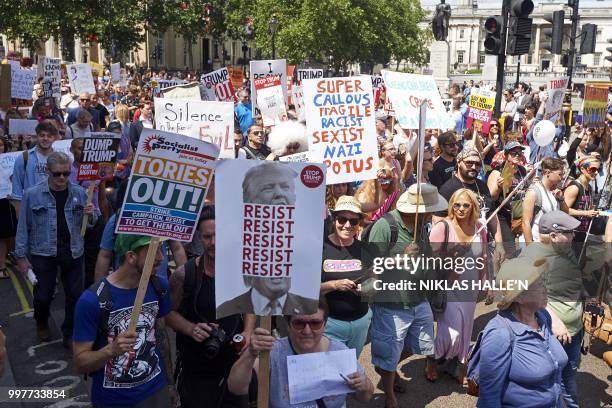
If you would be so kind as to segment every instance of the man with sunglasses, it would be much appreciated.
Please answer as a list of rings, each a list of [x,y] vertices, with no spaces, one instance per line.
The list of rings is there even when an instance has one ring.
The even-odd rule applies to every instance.
[[[447,131],[441,134],[437,139],[439,147],[442,153],[435,161],[433,164],[433,169],[429,174],[430,183],[437,187],[438,189],[447,181],[451,178],[457,163],[456,159],[458,152],[458,143],[454,132]]]
[[[96,131],[100,131],[100,118],[99,111],[92,107],[92,102],[91,95],[86,92],[79,94],[79,108],[68,109],[68,117],[66,123],[68,127],[77,122],[77,117],[79,113],[82,109],[87,111],[92,115],[91,124],[95,132]]]
[[[238,158],[242,159],[265,160],[272,154],[271,150],[265,143],[265,133],[263,127],[259,125],[253,125],[248,128],[248,140],[247,144],[239,149]]]
[[[62,325],[63,344],[67,349],[72,347],[73,314],[76,302],[83,289],[83,267],[84,239],[80,233],[84,214],[90,214],[88,225],[90,229],[96,222],[100,212],[91,204],[87,204],[87,194],[81,186],[70,183],[68,179],[71,173],[71,161],[65,153],[54,152],[49,155],[46,164],[48,179],[47,183],[39,183],[25,192],[22,200],[16,238],[15,253],[19,270],[26,277],[30,265],[38,282],[35,287],[33,304],[38,336],[42,341],[49,341],[48,318],[50,314],[50,306],[55,291],[57,268],[61,270],[61,278],[65,293],[65,319]]]

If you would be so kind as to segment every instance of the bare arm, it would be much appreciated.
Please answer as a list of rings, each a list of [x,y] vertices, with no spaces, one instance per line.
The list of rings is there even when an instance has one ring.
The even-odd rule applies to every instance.
[[[495,202],[497,200],[499,196],[501,191],[499,183],[500,173],[499,171],[495,170],[493,170],[490,174],[487,180],[487,185],[489,189],[492,198]]]
[[[585,215],[583,210],[578,210],[571,208],[574,204],[577,198],[579,191],[578,187],[574,185],[570,185],[565,189],[564,194],[564,204],[568,207],[569,211],[569,215],[574,216],[580,216]]]
[[[73,347],[73,356],[75,368],[78,373],[90,373],[98,370],[104,366],[106,362],[112,359],[132,350],[136,342],[137,336],[135,332],[123,332],[114,338],[112,342],[97,350],[93,350],[94,341],[84,342],[74,342]]]
[[[525,195],[524,200],[522,206],[522,217],[523,233],[526,243],[529,243],[533,242],[533,238],[531,230],[532,221],[534,216],[535,202],[536,197],[534,191],[528,190]]]
[[[174,385],[174,373],[172,365],[171,351],[170,344],[165,324],[164,317],[156,320],[155,326],[155,330],[156,346],[159,350],[160,356],[164,364],[167,379],[169,385]]]
[[[95,267],[95,281],[97,281],[107,276],[108,276],[109,266],[110,268],[112,257],[112,252],[101,248],[98,254]]]
[[[178,267],[184,265],[187,261],[187,257],[183,246],[179,241],[171,240],[169,242],[169,246],[172,252],[176,266]]]

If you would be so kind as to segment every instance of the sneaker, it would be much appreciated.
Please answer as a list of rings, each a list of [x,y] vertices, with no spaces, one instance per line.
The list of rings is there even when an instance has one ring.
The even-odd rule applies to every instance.
[[[48,323],[47,321],[43,322],[38,322],[37,320],[36,325],[36,329],[37,335],[40,340],[44,342],[46,342],[50,340],[49,329]]]

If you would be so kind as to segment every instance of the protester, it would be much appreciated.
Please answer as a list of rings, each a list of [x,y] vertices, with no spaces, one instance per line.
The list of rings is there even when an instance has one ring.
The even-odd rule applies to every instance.
[[[214,207],[204,207],[199,220],[197,235],[203,247],[203,255],[189,261],[185,265],[178,268],[170,277],[170,287],[173,311],[166,317],[167,325],[176,331],[177,357],[177,390],[183,407],[240,407],[241,399],[227,394],[225,390],[227,377],[232,366],[238,358],[239,354],[248,344],[255,322],[255,316],[251,315],[242,316],[233,315],[217,320],[215,304],[215,222]],[[232,339],[239,334],[247,341],[238,350]],[[220,342],[218,347],[215,342]]]
[[[429,183],[430,179],[430,174],[433,169],[433,165],[434,161],[431,147],[425,146],[423,153],[423,157],[422,166],[420,173],[420,183]],[[405,183],[406,186],[408,187],[416,182],[417,173],[411,175]],[[415,160],[418,164],[418,155],[416,155]]]
[[[268,136],[266,146],[270,149],[272,154],[268,155],[267,160],[276,160],[281,157],[308,151],[308,141],[306,127],[299,122],[291,121],[284,121],[274,127]]]
[[[99,112],[95,108],[91,106],[91,95],[86,92],[79,95],[79,107],[75,108],[67,109],[68,116],[66,122],[66,124],[69,128],[73,123],[77,122],[77,117],[80,111],[84,110],[90,113],[91,117],[90,121],[92,126],[92,131],[100,131],[100,123]]]
[[[0,279],[5,279],[9,278],[9,273],[6,264],[6,258],[12,241],[16,235],[17,221],[17,215],[15,209],[8,198],[4,198],[0,199],[0,219],[2,219],[2,223],[0,223]],[[0,153],[7,153],[9,150],[9,146],[8,139],[4,137],[0,137]],[[0,185],[5,190],[4,186],[11,181],[7,179],[0,179]]]
[[[458,145],[455,134],[452,132],[444,132],[438,138],[438,147],[440,148],[441,152],[440,156],[434,161],[432,170],[429,175],[430,180],[433,185],[439,188],[452,177],[453,172],[457,164],[456,158],[458,151]]]
[[[501,283],[520,279],[528,282],[528,290],[518,288],[506,291],[498,305],[499,312],[487,325],[481,335],[479,366],[479,395],[477,406],[483,408],[521,406],[562,407],[561,394],[561,373],[567,363],[567,356],[557,338],[553,335],[551,316],[546,310],[546,273],[551,270],[544,260],[533,260],[521,258],[516,258],[503,263],[496,280]]]
[[[241,130],[240,129],[239,124],[235,123],[234,128],[234,158],[238,158],[239,153],[240,149],[243,145],[244,137]]]
[[[265,133],[263,127],[258,125],[253,125],[248,128],[248,140],[247,144],[241,147],[238,154],[238,158],[243,159],[263,160],[274,158],[270,156],[272,154],[270,148],[265,143]]]
[[[432,246],[432,253],[442,258],[449,256],[459,258],[477,260],[480,256],[483,260],[481,268],[474,262],[472,267],[458,268],[449,271],[445,270],[444,276],[438,277],[448,281],[450,288],[454,281],[474,282],[482,280],[485,275],[487,252],[487,237],[486,230],[479,228],[483,225],[479,222],[480,210],[477,195],[465,187],[454,192],[448,203],[448,216],[432,228],[429,238]],[[464,384],[465,365],[471,340],[478,290],[446,290],[446,305],[444,309],[437,317],[437,328],[435,342],[435,357],[439,364],[444,363],[446,371],[461,384]]]
[[[395,392],[404,392],[405,389],[396,370],[399,363],[413,354],[427,355],[426,378],[434,382],[437,378],[434,359],[434,335],[432,310],[423,293],[419,291],[402,291],[399,300],[396,296],[383,302],[375,302],[372,307],[373,312],[371,334],[372,348],[372,362],[382,378],[387,407],[399,407]],[[390,257],[397,255],[420,256],[428,251],[428,247],[424,225],[431,213],[448,208],[447,201],[438,194],[434,186],[424,184],[420,185],[420,197],[417,198],[417,185],[415,184],[402,194],[397,203],[397,208],[389,213],[397,229],[397,242],[391,242],[391,224],[386,217],[377,221],[372,227],[367,241],[372,244],[373,256]],[[423,270],[410,271],[409,279],[417,281],[422,278]],[[381,275],[389,277],[386,281],[397,277],[399,271],[387,270]],[[417,228],[415,232],[415,217],[418,209]],[[405,274],[400,273],[401,278],[406,278]]]
[[[61,270],[61,279],[65,294],[65,317],[62,325],[63,345],[69,349],[72,345],[73,315],[75,304],[83,288],[83,264],[84,240],[80,233],[84,214],[89,215],[88,226],[92,227],[97,221],[100,211],[94,211],[94,204],[87,204],[87,195],[83,188],[68,181],[71,170],[70,158],[64,153],[54,152],[49,155],[46,164],[48,183],[41,182],[26,190],[21,203],[15,248],[18,268],[25,278],[31,266],[37,281],[34,291],[34,316],[36,323],[38,337],[43,341],[50,340],[48,320],[56,283],[57,269]]]
[[[254,373],[259,375],[259,356],[261,352],[270,351],[269,408],[287,408],[293,406],[289,403],[287,357],[294,355],[321,352],[330,352],[347,349],[344,344],[323,335],[328,316],[328,310],[324,300],[320,300],[317,312],[310,315],[298,315],[286,316],[289,329],[288,336],[277,340],[273,337],[269,331],[262,328],[256,328],[247,351],[243,352],[232,368],[228,381],[229,392],[236,395],[246,396]],[[357,360],[357,371],[346,375],[346,383],[353,392],[354,398],[361,402],[366,402],[370,400],[374,391],[374,387]],[[328,408],[337,408],[344,407],[346,403],[346,395],[342,394],[304,403],[304,406],[324,406]],[[321,387],[326,387],[326,383],[321,383]]]
[[[91,133],[94,129],[92,122],[92,115],[86,109],[80,109],[76,116],[76,122],[70,125],[66,129],[66,138],[71,139],[89,137]]]
[[[503,90],[503,98],[501,106],[502,115],[501,117],[504,123],[504,131],[511,131],[513,127],[514,118],[517,113],[518,106],[514,98],[512,90]]]
[[[402,187],[396,173],[381,160],[378,165],[382,166],[378,170],[376,179],[364,181],[355,193],[355,197],[359,202],[363,211],[367,213],[367,217],[369,221],[373,222],[380,218],[390,211],[394,210],[397,202],[402,192]]]
[[[503,143],[500,131],[500,125],[498,120],[492,119],[489,126],[489,131],[486,135],[482,143],[483,147],[482,153],[485,173],[491,172],[491,165],[494,157],[498,152],[503,150]]]
[[[173,379],[169,340],[165,330],[164,318],[171,310],[171,301],[167,290],[168,284],[166,278],[156,278],[149,281],[135,331],[129,329],[130,319],[150,243],[152,237],[120,234],[116,241],[115,251],[120,260],[120,267],[100,283],[96,291],[87,289],[79,298],[75,312],[74,343],[74,362],[77,373],[91,374],[91,401],[95,407],[126,406],[141,408],[150,407],[170,407],[173,390]],[[104,290],[110,299],[110,310],[104,309],[100,297]],[[159,266],[162,258],[158,248],[153,267]]]
[[[243,89],[238,92],[238,103],[234,109],[236,118],[237,118],[240,124],[240,128],[243,134],[246,135],[249,133],[250,127],[254,124],[252,112],[252,105],[250,99],[250,94],[247,89]]]
[[[104,96],[104,92],[101,91],[97,94],[91,94],[91,107],[95,109],[98,113],[99,120],[101,129],[106,129],[107,124],[110,120],[110,113],[104,104],[101,103],[100,98]]]

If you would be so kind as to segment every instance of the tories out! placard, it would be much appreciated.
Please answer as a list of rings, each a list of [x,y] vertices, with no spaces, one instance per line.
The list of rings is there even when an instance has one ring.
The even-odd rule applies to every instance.
[[[243,160],[223,160],[218,163],[215,174],[216,202],[224,205],[216,205],[216,268],[224,271],[215,278],[216,292],[217,317],[240,313],[254,313],[258,315],[277,315],[306,314],[315,313],[319,293],[323,230],[320,220],[321,210],[324,206],[325,180],[325,167],[320,164]]]
[[[324,163],[327,168],[327,184],[333,184],[371,179],[375,179],[378,162],[378,153],[371,79],[367,77],[344,77],[346,78],[308,79],[303,81],[304,100],[309,143],[310,156],[313,161]]]
[[[155,98],[155,120],[157,129],[184,135],[215,144],[220,148],[220,158],[234,158],[234,144],[233,140],[234,122],[234,116],[233,103],[229,102],[200,101],[181,99]]]
[[[108,132],[93,132],[90,137],[83,138],[83,148],[80,159],[77,176],[77,181],[111,180],[113,179],[121,135]]]
[[[211,181],[219,151],[217,146],[206,142],[185,136],[152,129],[144,129],[140,138],[124,203],[118,218],[116,229],[116,233],[138,234],[190,242],[197,227],[197,222]]]

